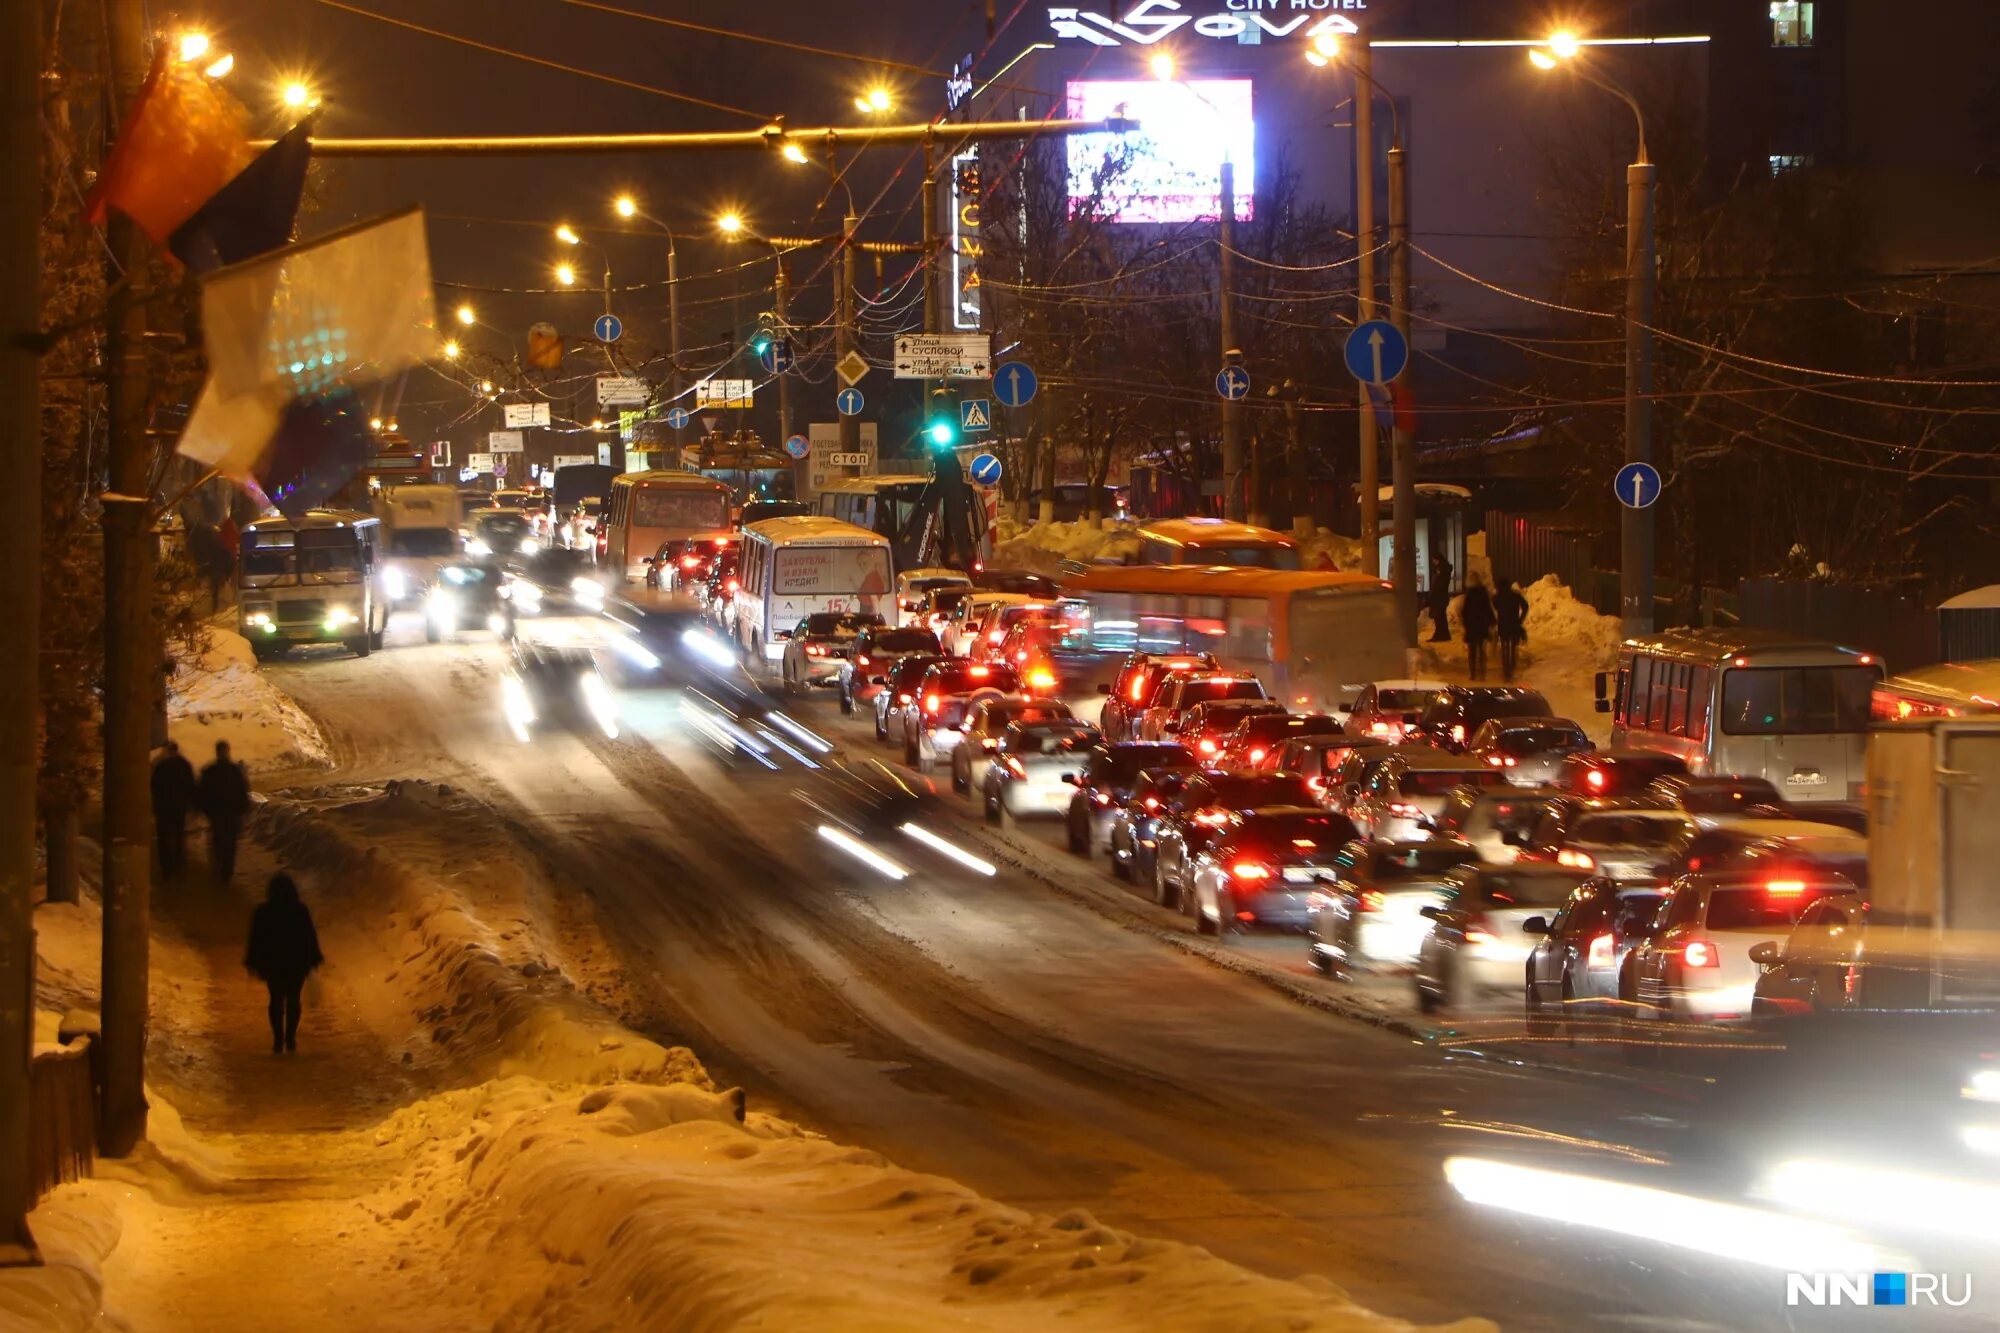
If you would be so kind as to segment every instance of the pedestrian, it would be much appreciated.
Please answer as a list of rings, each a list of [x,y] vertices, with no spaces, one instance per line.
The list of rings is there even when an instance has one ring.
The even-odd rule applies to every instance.
[[[1499,586],[1500,590],[1493,600],[1493,610],[1499,643],[1503,679],[1511,683],[1514,678],[1518,662],[1519,647],[1527,636],[1525,622],[1529,614],[1529,604],[1511,579],[1502,579]]]
[[[253,909],[244,963],[247,970],[267,985],[273,1054],[294,1050],[301,1013],[302,993],[308,975],[324,962],[311,915],[290,875],[281,872],[270,878],[265,901]]]
[[[156,833],[157,854],[163,879],[177,877],[185,869],[186,821],[195,804],[197,783],[194,769],[174,741],[168,740],[152,768],[150,786]]]
[[[1429,567],[1428,597],[1430,614],[1433,622],[1433,633],[1430,641],[1436,643],[1450,642],[1451,638],[1449,623],[1449,605],[1451,597],[1451,583],[1454,567],[1441,550],[1433,553]]]
[[[201,771],[197,788],[197,800],[209,826],[209,857],[211,871],[219,881],[226,884],[233,878],[237,846],[244,818],[250,809],[250,790],[247,775],[242,765],[232,760],[228,741],[217,741],[215,749],[215,760]]]
[[[1493,629],[1495,614],[1490,594],[1476,576],[1468,579],[1460,609],[1461,625],[1467,645],[1469,679],[1476,681],[1484,679],[1487,640]]]

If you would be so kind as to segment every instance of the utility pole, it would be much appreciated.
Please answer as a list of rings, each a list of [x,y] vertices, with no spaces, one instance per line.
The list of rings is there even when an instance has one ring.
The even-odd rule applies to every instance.
[[[1364,39],[1354,43],[1352,62],[1355,74],[1354,115],[1356,186],[1357,324],[1375,318],[1376,296],[1373,99],[1375,94],[1370,43]],[[1379,576],[1379,439],[1373,399],[1368,384],[1359,385],[1359,499],[1362,572]]]
[[[1392,439],[1392,579],[1407,647],[1416,647],[1415,457],[1413,432],[1405,425],[1408,412],[1395,412]],[[1389,192],[1390,296],[1392,324],[1402,333],[1406,346],[1411,344],[1408,171],[1406,150],[1398,143],[1388,151]]]
[[[679,279],[677,256],[677,243],[673,233],[668,231],[667,267],[669,288],[669,343],[671,370],[670,379],[671,400],[678,406],[683,389],[683,375],[681,361],[681,329]]]
[[[787,274],[783,251],[774,249],[775,274],[774,281],[774,311],[777,327],[774,333],[780,344],[789,344],[790,334],[787,306]],[[780,448],[792,435],[792,422],[789,372],[781,369],[776,374],[779,404],[778,433]],[[773,359],[776,365],[775,351]]]
[[[1234,298],[1234,217],[1235,199],[1233,163],[1225,157],[1220,169],[1220,204],[1219,215],[1220,277],[1219,305],[1222,360],[1224,367],[1241,362],[1242,354],[1236,338]],[[1239,522],[1245,520],[1244,458],[1240,401],[1225,397],[1222,407],[1223,434],[1222,455],[1222,477],[1224,517]]]
[[[936,212],[937,186],[933,145],[926,139],[923,150],[923,191],[921,212],[923,239],[922,265],[925,279],[924,332],[936,334],[941,331],[940,294],[939,290],[940,274],[935,261],[938,249],[938,230]]]
[[[850,212],[843,217],[840,263],[834,266],[837,358],[837,364],[859,348],[857,312],[858,254],[854,238],[859,219]],[[840,413],[838,419],[840,449],[851,456],[861,450],[860,418],[856,415]],[[860,476],[865,472],[864,468],[854,467],[850,475]],[[878,253],[875,260],[879,272],[883,259]]]
[[[1642,118],[1637,159],[1627,170],[1628,218],[1625,424],[1627,464],[1653,462],[1652,397],[1654,390],[1654,355],[1653,326],[1657,271],[1655,255],[1655,197],[1657,170],[1647,152]],[[1654,627],[1655,509],[1622,506],[1620,611],[1626,636],[1650,634]]]
[[[0,1268],[37,1259],[25,1217],[34,1205],[29,1128],[35,950],[33,921],[40,625],[42,462],[39,390],[41,167],[41,4],[17,3],[0,7],[0,160],[12,165],[13,188],[0,193],[0,415],[0,470],[14,482],[0,489],[0,624],[6,624],[16,648],[0,654],[0,789],[8,795],[0,804]]]

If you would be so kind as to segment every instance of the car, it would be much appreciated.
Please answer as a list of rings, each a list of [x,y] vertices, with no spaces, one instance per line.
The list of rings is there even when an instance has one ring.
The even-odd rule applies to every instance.
[[[1358,794],[1346,804],[1346,813],[1352,818],[1364,839],[1395,842],[1418,840],[1430,834],[1448,796],[1460,786],[1499,787],[1507,785],[1503,776],[1477,759],[1426,747],[1399,746],[1375,769]]]
[[[1072,783],[1080,773],[1090,748],[1100,739],[1095,729],[1081,719],[1065,717],[1047,720],[1018,720],[1009,724],[986,767],[981,786],[983,811],[989,822],[1004,822],[1007,818],[1064,817],[1073,794]]]
[[[1685,844],[1680,869],[1690,873],[1736,871],[1762,871],[1777,877],[1795,874],[1836,872],[1865,891],[1869,886],[1869,840],[1840,826],[1787,818],[1741,818],[1708,828],[1699,827]]]
[[[1310,806],[1264,807],[1244,814],[1195,854],[1185,874],[1197,933],[1224,936],[1256,926],[1301,932],[1309,923],[1313,897],[1338,878],[1337,853],[1353,840],[1353,825],[1346,817]]]
[[[913,702],[923,677],[930,667],[948,659],[941,653],[919,653],[901,658],[885,675],[885,682],[873,698],[876,740],[887,742],[891,740],[890,732],[892,719],[900,728],[902,721],[902,710]]]
[[[816,612],[801,619],[784,641],[781,668],[783,683],[787,692],[798,693],[809,687],[839,687],[845,677],[854,643],[864,631],[882,625],[881,617],[867,613],[837,612]]]
[[[734,627],[726,623],[726,616],[733,612],[735,595],[739,585],[737,575],[742,553],[741,544],[733,544],[720,550],[704,581],[695,587],[694,591],[708,618],[727,629],[733,637]]]
[[[1328,807],[1346,814],[1354,802],[1360,798],[1368,783],[1387,760],[1407,750],[1420,750],[1430,754],[1438,753],[1434,747],[1353,743],[1340,755],[1337,765],[1328,776],[1321,802]]]
[[[1054,618],[1025,617],[1016,621],[993,654],[994,660],[1002,661],[1013,667],[1023,680],[1024,692],[1045,696],[1055,694],[1060,682],[1055,655],[1063,639],[1064,627]]]
[[[923,618],[928,608],[930,593],[948,590],[963,594],[972,591],[971,577],[964,572],[947,568],[926,567],[902,571],[896,575],[895,588],[898,628],[924,624]]]
[[[967,586],[948,585],[931,589],[923,595],[920,608],[915,617],[916,622],[930,629],[949,645],[954,639],[953,621],[955,612],[977,591]]]
[[[1684,849],[1698,829],[1683,812],[1667,807],[1642,806],[1630,801],[1594,801],[1570,796],[1550,802],[1522,850],[1522,858],[1553,862],[1613,879],[1647,879],[1677,874],[1685,854]]]
[[[1188,746],[1205,765],[1223,766],[1223,748],[1226,740],[1247,716],[1264,714],[1286,716],[1285,705],[1274,699],[1225,699],[1193,705],[1173,727],[1173,738]]]
[[[1432,695],[1449,687],[1443,680],[1410,679],[1373,682],[1363,686],[1354,700],[1342,708],[1348,734],[1360,737],[1372,737],[1388,743],[1401,743],[1409,729],[1414,726]]]
[[[1107,741],[1119,742],[1137,739],[1137,721],[1148,707],[1163,683],[1173,674],[1200,671],[1214,672],[1220,669],[1217,659],[1210,653],[1162,654],[1135,652],[1127,655],[1112,682],[1098,688],[1106,696],[1100,714],[1100,727]]]
[[[1389,748],[1385,742],[1343,736],[1308,735],[1281,741],[1258,763],[1246,767],[1245,771],[1289,773],[1304,777],[1323,805],[1327,804],[1337,772],[1348,755],[1360,750],[1379,750]]]
[[[1247,673],[1214,671],[1169,674],[1139,719],[1137,733],[1132,739],[1155,741],[1175,739],[1185,715],[1198,704],[1231,700],[1265,700],[1270,696],[1259,679]]]
[[[978,590],[960,601],[954,611],[949,632],[942,635],[950,651],[956,656],[972,656],[975,644],[991,611],[997,606],[1013,606],[1033,603],[1037,600],[1028,594]]]
[[[538,538],[533,516],[516,508],[488,507],[474,510],[465,516],[466,554],[476,557],[506,559],[535,554],[543,544]]]
[[[1193,914],[1187,874],[1193,859],[1220,830],[1231,826],[1241,813],[1265,807],[1312,807],[1315,803],[1302,778],[1273,774],[1236,774],[1204,769],[1191,776],[1164,809],[1155,830],[1153,857],[1156,902]]]
[[[1657,777],[1647,785],[1645,793],[1683,810],[1704,827],[1713,827],[1717,822],[1734,817],[1755,817],[1777,811],[1791,813],[1784,798],[1773,783],[1764,777],[1683,772]]]
[[[1170,803],[1199,769],[1171,760],[1171,766],[1145,769],[1134,780],[1131,795],[1116,807],[1106,839],[1113,877],[1150,885],[1157,889],[1155,866],[1159,822]]]
[[[951,784],[953,791],[969,796],[982,790],[988,767],[996,761],[1001,739],[1010,726],[1018,722],[1065,722],[1074,720],[1068,706],[1058,701],[1038,700],[1022,694],[1001,694],[996,691],[983,694],[962,723],[958,740],[951,746]]]
[[[540,729],[553,724],[575,730],[594,730],[615,739],[619,733],[617,697],[587,649],[515,639],[510,664],[502,673],[502,703],[507,722],[517,739],[527,744]]]
[[[1838,898],[1860,903],[1859,889],[1841,876],[1822,873],[1775,879],[1757,873],[1696,874],[1677,879],[1650,936],[1633,953],[1634,994],[1642,1012],[1667,1018],[1718,1021],[1751,1017],[1760,967],[1750,952],[1755,946],[1789,935],[1806,909],[1823,899]]]
[[[1174,743],[1106,742],[1100,740],[1083,758],[1083,764],[1069,784],[1073,789],[1066,811],[1067,846],[1070,851],[1088,857],[1106,845],[1120,806],[1131,799],[1143,772],[1196,767],[1194,756],[1183,746]]]
[[[1412,966],[1431,923],[1421,909],[1443,905],[1447,872],[1471,860],[1470,850],[1454,844],[1429,842],[1373,842],[1357,839],[1344,846],[1336,857],[1337,877],[1314,898],[1308,918],[1308,962],[1321,973],[1343,978],[1359,967],[1396,968]]]
[[[1323,713],[1299,714],[1263,711],[1249,713],[1222,739],[1219,766],[1254,770],[1262,767],[1264,761],[1282,741],[1297,737],[1316,736],[1342,737],[1344,733],[1340,721],[1332,715]]]
[[[1531,787],[1553,783],[1565,758],[1573,753],[1590,750],[1595,747],[1580,725],[1566,718],[1495,718],[1484,723],[1469,739],[1465,753],[1499,770],[1514,785]]]
[[[860,700],[872,700],[887,686],[889,674],[900,662],[911,657],[938,658],[943,652],[935,633],[915,625],[898,628],[877,625],[866,628],[854,640],[840,682],[840,711],[851,714]]]
[[[1858,1003],[1866,964],[1865,937],[1870,905],[1854,895],[1828,895],[1806,906],[1784,941],[1769,941],[1750,946],[1749,957],[1760,969],[1752,990],[1752,1016],[1759,1018],[1791,1017],[1853,1008]]]
[[[503,640],[513,637],[516,619],[511,600],[501,596],[505,576],[499,566],[490,562],[454,561],[441,564],[425,598],[425,628],[427,641],[437,643],[468,627],[486,628]]]
[[[981,691],[1001,695],[1019,692],[1016,674],[1004,666],[970,662],[964,659],[946,659],[927,667],[909,701],[898,708],[902,725],[900,739],[906,763],[928,770],[940,754],[948,753],[959,741],[966,708],[946,709],[947,700]],[[943,720],[950,714],[948,726]]]
[[[1555,717],[1554,710],[1540,692],[1523,686],[1448,685],[1430,695],[1416,721],[1405,730],[1407,739],[1420,740],[1456,753],[1464,751],[1469,739],[1488,721],[1497,718]]]
[[[1544,812],[1561,795],[1552,788],[1526,789],[1509,786],[1461,787],[1450,793],[1432,821],[1434,838],[1460,841],[1473,849],[1481,862],[1501,867],[1516,862]]]
[[[508,564],[502,590],[520,615],[575,614],[597,614],[605,608],[605,584],[599,580],[595,564],[585,552],[559,547],[546,547]]]
[[[1578,885],[1559,909],[1547,916],[1534,916],[1523,923],[1522,930],[1537,941],[1523,970],[1527,1013],[1540,1017],[1556,1006],[1629,1004],[1633,993],[1632,954],[1647,938],[1666,899],[1667,883],[1661,880],[1616,880],[1594,875]]]
[[[1527,959],[1541,939],[1524,929],[1528,920],[1558,912],[1582,879],[1578,872],[1548,864],[1499,865],[1476,861],[1454,867],[1443,876],[1443,902],[1420,910],[1432,923],[1417,952],[1414,977],[1417,1005],[1425,1013],[1458,1006],[1475,997],[1498,992],[1512,994],[1521,984]]]
[[[1587,797],[1607,797],[1641,793],[1658,778],[1687,774],[1686,761],[1678,756],[1649,750],[1608,750],[1571,753],[1565,756],[1554,778],[1554,784],[1566,791]]]
[[[1010,631],[1025,620],[1052,620],[1058,610],[1053,602],[1030,600],[1016,603],[991,605],[973,633],[965,655],[974,660],[997,662],[1006,661],[1009,666],[1018,665],[1002,655],[1002,646]]]
[[[727,551],[738,544],[735,537],[724,536],[715,538],[673,540],[662,544],[648,565],[647,582],[668,590],[692,592],[705,585]]]

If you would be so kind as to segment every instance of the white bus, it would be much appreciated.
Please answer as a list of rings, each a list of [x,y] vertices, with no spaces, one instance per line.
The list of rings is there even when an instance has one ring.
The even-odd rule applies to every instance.
[[[646,560],[657,555],[663,545],[671,541],[710,540],[730,536],[732,493],[723,482],[686,471],[658,470],[623,474],[613,479],[608,510],[601,527],[600,562],[622,580],[643,580]]]
[[[1667,752],[1682,757],[1696,773],[1764,777],[1792,801],[1852,801],[1862,799],[1872,692],[1884,674],[1879,659],[1870,654],[1777,632],[1742,629],[1670,631],[1644,640],[1629,640],[1621,647],[1618,670],[1598,676],[1598,708],[1613,714],[1612,745]]]
[[[786,640],[804,617],[819,612],[872,613],[893,624],[895,605],[891,543],[886,537],[848,523],[822,516],[774,518],[746,526],[731,614],[732,630],[740,646],[756,661],[774,665],[783,658]]]
[[[356,511],[314,509],[293,519],[275,515],[246,525],[242,531],[237,586],[239,629],[259,659],[281,655],[291,647],[338,642],[360,657],[381,646],[389,616],[389,600],[380,593],[377,580],[381,522],[373,515]]]

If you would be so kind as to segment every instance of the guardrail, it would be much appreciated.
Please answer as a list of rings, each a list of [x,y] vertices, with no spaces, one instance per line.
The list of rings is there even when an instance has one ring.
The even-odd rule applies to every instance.
[[[88,1034],[69,1038],[61,1049],[38,1052],[32,1060],[30,1074],[30,1154],[32,1197],[38,1200],[58,1185],[90,1175],[95,1157],[97,1099],[93,1067],[94,1041]]]

